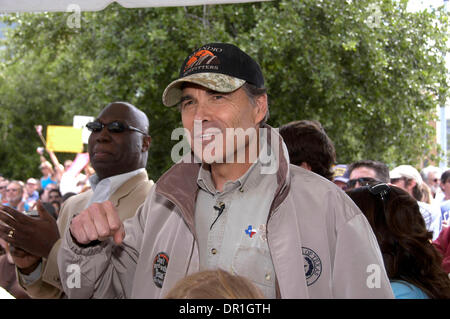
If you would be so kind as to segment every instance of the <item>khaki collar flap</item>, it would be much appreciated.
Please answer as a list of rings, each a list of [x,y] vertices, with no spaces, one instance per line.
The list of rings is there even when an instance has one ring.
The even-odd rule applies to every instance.
[[[132,177],[123,184],[111,195],[110,200],[116,208],[119,204],[119,200],[126,196],[127,196],[138,187],[142,183],[148,181],[148,175],[146,171],[144,171]]]

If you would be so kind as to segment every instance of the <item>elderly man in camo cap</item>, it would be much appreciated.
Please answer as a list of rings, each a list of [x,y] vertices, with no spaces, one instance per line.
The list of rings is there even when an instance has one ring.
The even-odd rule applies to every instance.
[[[117,219],[114,207],[108,201],[95,209],[87,209],[73,219],[59,254],[59,264],[62,273],[69,264],[81,264],[81,284],[76,289],[65,283],[70,273],[62,280],[66,294],[73,298],[110,297],[141,298],[162,298],[186,275],[203,270],[220,268],[248,278],[269,298],[393,298],[376,239],[365,217],[347,195],[331,182],[307,170],[289,164],[288,152],[277,130],[265,124],[268,114],[268,100],[262,72],[257,62],[235,45],[224,43],[209,43],[198,48],[183,61],[178,79],[168,85],[163,94],[163,102],[167,107],[178,106],[191,150],[183,159],[171,167],[158,181],[133,219],[122,223]],[[374,269],[375,273],[368,273],[367,269]]]

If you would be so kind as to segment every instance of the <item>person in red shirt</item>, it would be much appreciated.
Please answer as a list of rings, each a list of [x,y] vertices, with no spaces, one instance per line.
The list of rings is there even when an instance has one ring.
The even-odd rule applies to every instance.
[[[442,268],[448,273],[450,278],[450,243],[449,245],[450,239],[450,227],[443,227],[437,239],[433,241],[434,246],[436,247],[438,251],[442,254],[443,258],[442,263]]]

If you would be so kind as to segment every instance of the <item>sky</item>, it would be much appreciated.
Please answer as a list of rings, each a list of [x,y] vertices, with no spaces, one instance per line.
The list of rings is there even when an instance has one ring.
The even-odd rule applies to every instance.
[[[439,0],[409,0],[408,5],[408,10],[413,12],[421,10],[428,8],[435,8],[443,5],[444,3],[449,1]]]
[[[2,33],[4,26],[5,28],[5,24],[1,22],[0,23],[0,38],[4,38],[3,31]]]

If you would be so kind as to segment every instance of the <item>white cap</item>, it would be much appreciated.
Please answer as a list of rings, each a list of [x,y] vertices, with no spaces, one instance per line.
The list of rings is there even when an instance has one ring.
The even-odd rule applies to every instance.
[[[402,178],[402,177],[415,180],[418,185],[421,185],[423,182],[422,178],[419,172],[413,166],[409,165],[401,165],[396,167],[391,171],[390,172],[390,179],[393,179]]]

